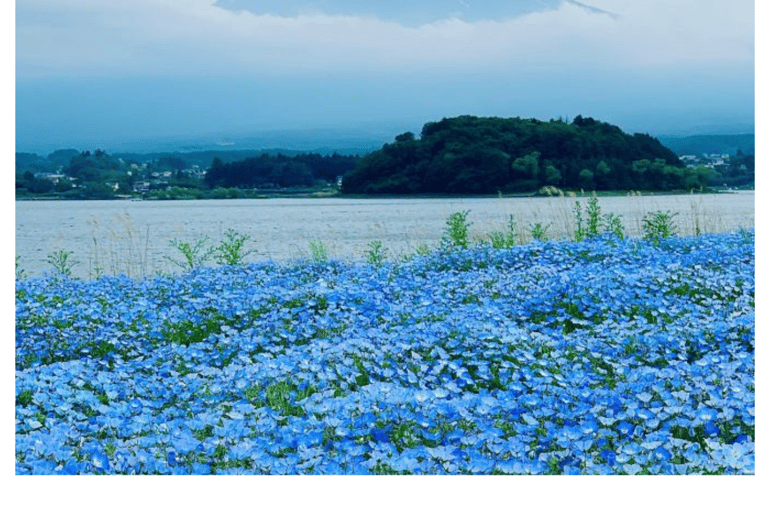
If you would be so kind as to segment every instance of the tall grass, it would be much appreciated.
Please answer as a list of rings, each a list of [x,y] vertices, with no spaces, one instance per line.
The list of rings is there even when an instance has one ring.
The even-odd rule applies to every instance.
[[[129,277],[141,277],[155,272],[159,270],[151,258],[151,248],[150,226],[141,231],[136,227],[129,213],[125,213],[116,215],[106,223],[105,229],[101,229],[102,224],[96,217],[92,217],[88,222],[91,232],[91,248],[88,258],[88,272],[89,278],[97,278],[104,274],[116,275],[123,274]]]
[[[634,192],[606,201],[592,194],[565,192],[549,186],[546,198],[501,198],[497,199],[498,216],[481,213],[478,220],[467,210],[461,210],[443,218],[443,231],[435,238],[434,220],[414,217],[412,224],[393,230],[383,218],[375,223],[367,234],[355,234],[353,240],[335,225],[327,223],[325,228],[285,245],[297,248],[287,259],[308,258],[316,262],[327,261],[331,256],[366,261],[376,265],[438,250],[440,244],[461,247],[482,243],[501,248],[528,243],[534,240],[580,240],[600,232],[611,232],[620,237],[640,238],[648,237],[649,220],[659,212],[674,214],[674,233],[682,237],[725,231],[728,226],[712,196],[690,195],[687,209],[679,206],[680,196],[674,197],[677,203],[668,201],[662,196],[647,196]],[[91,231],[90,246],[83,263],[71,269],[73,275],[93,279],[103,275],[126,275],[133,278],[191,268],[187,265],[173,265],[167,256],[179,257],[179,244],[185,242],[183,233],[176,241],[175,252],[168,249],[168,240],[154,239],[149,225],[138,228],[128,212],[104,219],[93,217],[88,223]],[[251,251],[244,245],[251,237],[232,233],[220,251],[207,255],[218,263],[241,262]],[[261,257],[274,258],[268,248],[268,240],[261,240],[259,244]],[[54,249],[68,252],[74,261],[80,256],[62,241]],[[219,234],[226,237],[229,230],[222,224]],[[198,261],[192,265],[208,264],[208,260]],[[23,270],[30,272],[27,260]],[[669,205],[674,203],[675,211],[670,210]],[[278,260],[287,258],[277,254]],[[204,235],[193,235],[190,240]]]
[[[584,237],[594,224],[588,225],[588,202],[594,194],[565,192],[553,187],[547,187],[544,191],[548,196],[544,199],[531,200],[531,208],[514,214],[520,226],[529,228],[539,223],[543,226],[549,225],[548,234],[552,240],[575,239],[574,235],[578,230],[578,218],[574,211],[580,203]],[[607,202],[597,198],[600,211],[596,217],[603,226],[610,225],[617,227],[616,216],[621,220],[625,236],[632,238],[642,238],[644,234],[643,218],[652,212],[671,210],[669,202],[665,200],[667,196],[649,196],[632,191],[622,195],[620,203],[615,200]],[[676,219],[679,236],[695,236],[705,233],[715,233],[730,230],[724,219],[721,209],[711,205],[712,199],[715,195],[704,196],[699,194],[691,194],[688,202],[690,206],[679,209]],[[478,231],[473,234],[475,239],[488,239],[492,233],[502,231],[502,225],[478,225]],[[520,229],[519,243],[529,243],[532,239],[529,229]],[[499,207],[503,212],[508,202],[516,199],[505,198],[499,200]],[[509,214],[508,207],[505,214]]]

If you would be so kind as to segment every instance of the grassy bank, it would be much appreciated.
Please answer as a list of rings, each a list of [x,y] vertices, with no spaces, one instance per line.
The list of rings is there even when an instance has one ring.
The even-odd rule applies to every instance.
[[[575,240],[583,237],[589,225],[601,231],[615,232],[630,238],[644,238],[649,220],[665,215],[669,231],[680,236],[729,231],[741,227],[749,229],[753,226],[753,212],[744,212],[743,225],[733,223],[733,213],[714,195],[689,194],[668,199],[664,196],[646,196],[636,193],[618,198],[608,198],[591,195],[574,197],[555,189],[550,196],[538,198],[489,198],[475,211],[467,210],[467,234],[470,245],[494,244],[507,246],[528,243],[532,240]],[[63,252],[67,255],[72,275],[92,279],[102,275],[126,275],[134,278],[161,273],[174,273],[185,267],[174,263],[182,256],[177,250],[179,241],[194,245],[202,240],[205,250],[212,249],[225,240],[226,224],[220,224],[218,230],[207,229],[208,236],[181,225],[176,233],[160,223],[139,225],[126,208],[122,213],[87,219],[87,243],[77,242],[74,252],[61,235],[61,241],[24,253],[18,261],[19,268],[33,275],[58,271],[55,264]],[[290,225],[239,224],[238,228],[248,235],[246,262],[273,259],[283,263],[298,258],[313,258],[312,249],[324,248],[328,257],[366,262],[372,244],[379,244],[385,260],[399,260],[437,249],[442,235],[440,223],[449,213],[449,209],[423,216],[423,222],[387,216],[386,209],[380,212],[381,216],[356,220],[357,225],[342,218],[341,225],[330,222],[311,231]],[[281,240],[279,233],[287,228],[296,234],[289,241]],[[441,202],[419,201],[429,209]],[[461,208],[462,200],[442,202]],[[209,257],[199,264],[214,264],[214,257]]]

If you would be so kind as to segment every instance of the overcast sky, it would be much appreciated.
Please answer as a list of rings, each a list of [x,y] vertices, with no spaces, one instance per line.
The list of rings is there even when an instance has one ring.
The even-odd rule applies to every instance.
[[[548,118],[587,115],[615,123],[627,130],[662,134],[747,128],[754,123],[754,2],[750,0],[583,0],[523,0],[489,1],[459,0],[331,1],[181,0],[17,0],[16,5],[16,147],[23,151],[56,147],[110,146],[114,141],[160,136],[227,135],[268,129],[373,126],[418,130],[424,122],[461,114]]]

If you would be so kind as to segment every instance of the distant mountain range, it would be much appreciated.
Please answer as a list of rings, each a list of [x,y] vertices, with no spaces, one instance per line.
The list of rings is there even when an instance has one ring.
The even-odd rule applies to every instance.
[[[135,149],[139,152],[147,152],[148,145],[153,146],[152,152],[189,152],[234,150],[270,150],[281,149],[291,153],[298,152],[312,152],[322,154],[338,153],[348,155],[363,155],[380,148],[383,144],[391,142],[399,131],[390,128],[379,131],[370,129],[351,130],[347,129],[320,129],[278,130],[222,137],[212,137],[189,139],[156,140],[153,144],[139,143]],[[739,149],[746,154],[755,154],[755,137],[753,133],[740,134],[669,136],[658,136],[659,141],[678,155],[723,154],[736,154]],[[421,130],[415,129],[416,134]]]
[[[276,152],[281,150],[286,154],[305,153],[355,155],[364,155],[380,148],[386,143],[391,143],[396,135],[409,131],[420,134],[421,122],[404,122],[371,124],[362,126],[286,129],[262,131],[221,133],[168,137],[156,137],[136,140],[108,141],[96,145],[82,144],[72,146],[81,151],[102,149],[111,154],[187,153],[208,152],[244,152],[265,151]],[[713,153],[735,154],[740,148],[744,154],[754,154],[755,138],[753,133],[727,134],[729,130],[723,129],[722,134],[694,135],[675,134],[661,136],[650,133],[678,155]],[[47,144],[39,148],[17,147],[17,151],[29,152],[43,155],[64,147]]]
[[[694,135],[682,137],[658,137],[661,143],[679,155],[724,154],[729,154],[734,155],[740,150],[745,154],[755,154],[755,134],[750,134],[726,135]]]
[[[327,128],[261,131],[249,133],[217,133],[193,136],[159,137],[143,139],[107,142],[97,147],[77,146],[79,150],[103,149],[111,154],[126,153],[184,153],[201,152],[283,150],[287,153],[309,152],[321,154],[363,155],[381,147],[384,143],[391,142],[395,135],[410,128],[406,127],[400,129],[353,129]],[[61,148],[45,147],[43,152]],[[41,153],[39,149],[31,152]]]

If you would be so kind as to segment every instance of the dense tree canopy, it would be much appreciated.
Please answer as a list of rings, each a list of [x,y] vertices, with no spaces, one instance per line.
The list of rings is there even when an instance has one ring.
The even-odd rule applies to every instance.
[[[676,155],[654,138],[646,134],[628,135],[615,126],[586,117],[578,116],[570,123],[557,120],[547,122],[531,119],[463,116],[425,124],[418,139],[410,132],[397,136],[395,141],[363,157],[355,169],[344,176],[343,189],[344,193],[438,193],[483,194],[502,192],[530,192],[547,184],[568,189],[632,189],[649,190],[682,189],[706,185],[707,175],[701,170],[685,168]]]
[[[240,161],[225,163],[219,158],[214,158],[211,167],[206,171],[205,182],[209,187],[272,188],[308,187],[313,185],[316,180],[332,181],[354,168],[358,157],[335,154],[327,156],[311,153],[288,156],[282,154],[270,155],[265,153],[255,157],[247,158]]]

